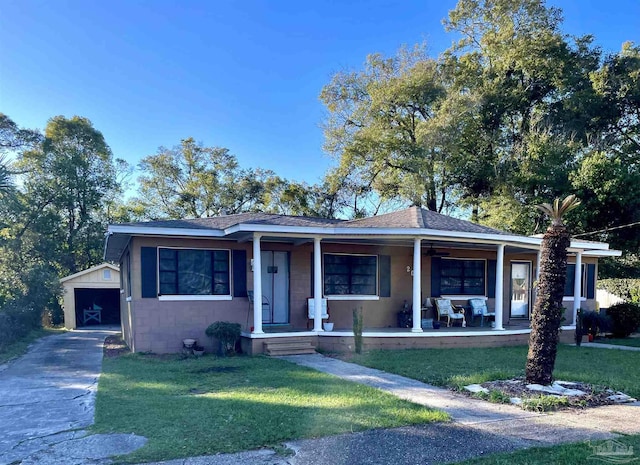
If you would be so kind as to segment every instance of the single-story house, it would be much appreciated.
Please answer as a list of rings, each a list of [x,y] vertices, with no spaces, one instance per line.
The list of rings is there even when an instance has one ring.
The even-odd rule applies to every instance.
[[[120,324],[120,275],[118,267],[108,263],[103,263],[60,279],[63,290],[63,300],[64,324],[67,329],[74,329],[85,326],[105,324]]]
[[[415,207],[363,219],[343,220],[256,213],[246,213],[209,218],[117,224],[108,226],[104,259],[119,263],[122,272],[121,317],[124,339],[133,351],[179,352],[184,338],[193,338],[210,347],[204,331],[215,320],[241,323],[243,351],[250,353],[268,352],[277,343],[306,341],[316,347],[332,350],[347,350],[353,343],[352,310],[360,307],[364,313],[364,347],[424,347],[508,345],[528,342],[529,320],[533,304],[541,238],[516,235]],[[621,255],[606,244],[572,239],[569,251],[565,328],[574,324],[577,308],[594,308],[598,258]],[[469,315],[468,325],[433,329],[432,321],[438,319],[432,297],[449,297],[454,304],[466,305],[469,298],[482,298],[495,313],[493,325],[482,326]],[[323,330],[324,307],[334,327],[332,331]],[[399,311],[408,310],[410,318],[399,319]],[[563,338],[571,338],[571,331],[563,331]]]

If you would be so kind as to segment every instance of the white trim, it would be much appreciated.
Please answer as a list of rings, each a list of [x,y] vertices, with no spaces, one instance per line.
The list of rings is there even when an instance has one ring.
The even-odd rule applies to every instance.
[[[228,301],[232,300],[232,295],[159,295],[158,298],[159,301]]]
[[[227,252],[228,258],[228,266],[229,290],[231,291],[233,285],[232,278],[233,273],[232,264],[232,249],[197,247],[178,247],[156,246],[156,282],[158,297],[181,297],[176,299],[159,299],[162,300],[231,300],[231,295],[229,294],[227,299],[218,297],[227,297],[213,294],[201,295],[192,296],[195,297],[217,297],[212,299],[195,298],[195,299],[190,298],[186,299],[183,297],[193,297],[188,295],[178,294],[160,294],[160,272],[160,249],[177,250],[191,250],[214,251],[223,251]],[[212,264],[212,273],[216,272],[215,271]],[[177,269],[175,270],[176,276],[178,276]]]
[[[265,332],[258,333],[254,332],[242,331],[241,334],[242,337],[246,337],[252,339],[280,338],[292,337],[311,336],[315,336],[319,335],[319,332],[311,331],[289,332],[277,333],[263,333]],[[324,332],[321,333],[324,334]]]
[[[224,231],[213,229],[198,229],[182,228],[160,227],[130,226],[132,225],[109,225],[108,227],[107,234],[130,234],[149,235],[172,236],[185,236],[208,237],[224,237],[225,235]]]
[[[312,282],[313,289],[314,314],[313,323],[313,330],[317,332],[323,331],[322,317],[323,315],[323,309],[322,302],[324,277],[323,268],[324,255],[322,255],[321,238],[319,237],[313,237],[313,284]]]
[[[377,301],[381,298],[377,295],[325,295],[325,299],[332,301],[357,301],[361,300],[372,301]]]
[[[325,256],[328,255],[356,256],[375,257],[376,263],[376,273],[375,271],[376,287],[375,294],[359,295],[344,294],[334,295],[325,295],[328,300],[379,300],[380,273],[379,266],[379,255],[376,254],[339,252],[338,253],[328,252],[322,252],[322,292],[324,295],[326,267],[325,260]],[[342,298],[346,296],[349,298]]]
[[[417,237],[426,238],[430,237],[445,241],[456,241],[462,239],[468,239],[470,243],[502,244],[522,247],[528,245],[536,249],[540,247],[543,238],[502,234],[478,233],[417,228],[347,228],[338,226],[328,227],[321,227],[266,225],[239,223],[223,230],[217,229],[204,229],[136,226],[128,225],[109,225],[107,235],[118,234],[128,234],[158,236],[172,236],[214,238],[219,238],[223,239],[230,234],[245,232],[270,233],[285,237],[297,237],[301,239],[306,236],[339,237],[351,238],[359,236],[370,238],[378,237],[387,239],[392,236],[409,240]],[[620,256],[622,251],[608,250],[609,244],[573,241],[570,244],[570,250],[576,248],[592,252],[587,256]]]
[[[441,257],[441,260],[447,260],[470,261],[484,261],[484,274],[483,278],[485,286],[484,292],[488,296],[488,291],[489,285],[488,280],[489,272],[488,267],[489,259],[485,258],[476,258],[454,257]],[[472,295],[468,297],[459,295],[457,299],[449,299],[452,300],[463,300],[471,298],[475,298],[477,297]],[[477,298],[484,297],[485,296],[478,296]],[[442,295],[441,297],[447,298]],[[440,279],[442,280],[442,276]]]
[[[252,333],[255,334],[259,334],[263,333],[262,320],[263,320],[262,307],[263,300],[262,287],[262,275],[261,254],[262,254],[260,241],[261,237],[259,234],[253,233],[252,252],[253,256],[252,258],[254,270],[253,273],[253,290],[254,294],[253,311],[253,321],[254,321]]]
[[[563,302],[565,301],[569,301],[573,302],[574,300],[574,296],[563,296]],[[589,300],[585,297],[581,297],[580,300],[581,301],[583,302]],[[593,299],[591,300],[596,300],[594,299]]]
[[[420,333],[416,333],[408,331],[398,332],[385,332],[372,330],[368,330],[363,331],[363,337],[390,338],[432,338],[455,337],[500,336],[505,336],[523,334],[529,334],[531,331],[530,327],[525,329],[505,329],[496,334],[496,330],[472,331],[450,331],[430,330]],[[284,338],[291,337],[354,337],[353,331],[334,331],[330,332],[322,331],[324,332],[307,331],[275,333],[263,333],[259,334],[242,331],[241,336],[253,339]],[[565,331],[575,330],[575,325],[567,325],[560,328]]]
[[[585,250],[582,255],[587,257],[619,257],[622,255],[622,251],[618,250]]]
[[[58,280],[62,283],[80,276],[96,271],[104,268],[108,268],[119,273],[120,269],[116,266],[108,263],[103,263],[89,268],[84,270],[65,277]]]

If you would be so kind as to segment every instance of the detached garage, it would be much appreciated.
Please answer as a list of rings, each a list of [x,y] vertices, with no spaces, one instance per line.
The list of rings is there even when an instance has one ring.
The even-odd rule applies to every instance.
[[[88,269],[63,278],[60,281],[63,287],[63,303],[65,327],[71,329],[96,325],[120,325],[120,276],[119,267],[106,263]]]

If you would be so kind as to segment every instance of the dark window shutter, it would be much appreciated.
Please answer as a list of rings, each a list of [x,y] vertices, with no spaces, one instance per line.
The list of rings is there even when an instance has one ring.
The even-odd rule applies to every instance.
[[[141,247],[141,290],[142,298],[157,298],[157,247]]]
[[[391,257],[387,255],[381,255],[378,257],[379,261],[379,277],[380,275],[379,296],[382,297],[391,297]]]
[[[487,267],[487,288],[488,298],[495,298],[496,277],[497,269],[497,260],[488,260]]]
[[[587,299],[591,299],[595,298],[595,278],[596,264],[587,264],[587,272],[586,295]]]
[[[576,265],[574,264],[567,264],[567,273],[564,292],[564,296],[574,296],[575,271]]]
[[[232,250],[233,286],[233,297],[247,297],[247,255],[245,250]]]
[[[441,258],[437,257],[431,257],[431,296],[435,297],[439,297],[441,294]]]

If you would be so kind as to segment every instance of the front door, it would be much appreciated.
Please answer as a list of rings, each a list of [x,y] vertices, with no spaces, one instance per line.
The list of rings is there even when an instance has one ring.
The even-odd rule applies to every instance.
[[[289,263],[287,252],[263,251],[261,253],[263,307],[263,314],[262,319],[264,324],[287,324],[289,321]]]
[[[531,290],[531,262],[511,262],[511,293],[510,318],[528,318],[530,312]]]

